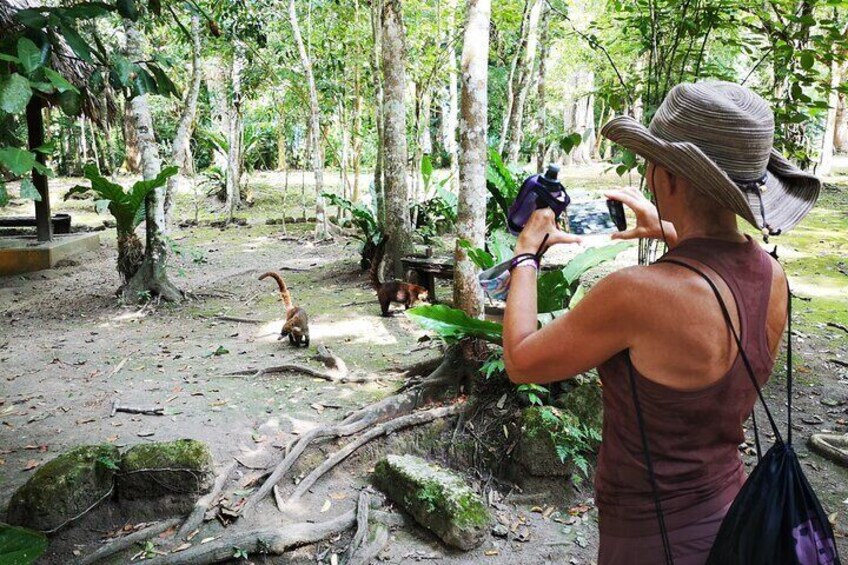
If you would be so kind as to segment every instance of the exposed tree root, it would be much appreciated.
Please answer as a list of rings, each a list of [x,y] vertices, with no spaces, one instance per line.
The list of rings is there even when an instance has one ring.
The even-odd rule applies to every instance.
[[[77,562],[77,565],[88,565],[99,561],[131,547],[137,543],[145,541],[173,527],[177,526],[180,522],[179,517],[174,519],[166,520],[153,525],[128,535],[118,538],[106,544]]]
[[[374,535],[373,533],[368,544],[359,548],[359,549],[347,563],[347,565],[369,565],[387,545],[389,537],[389,529],[385,526],[380,524],[375,527]]]
[[[366,375],[348,375],[350,374],[339,375],[332,372],[321,371],[304,365],[294,364],[283,364],[264,368],[257,370],[248,369],[226,373],[225,376],[247,376],[253,378],[259,377],[264,375],[288,372],[297,372],[321,379],[331,382],[342,383],[360,383],[373,382],[376,378]]]
[[[351,510],[331,520],[317,523],[300,523],[290,524],[280,528],[265,528],[235,533],[206,544],[194,546],[184,551],[144,561],[145,565],[200,565],[232,560],[235,547],[249,553],[279,555],[294,548],[318,542],[338,534],[353,526],[356,520],[355,512]]]
[[[214,319],[217,320],[234,322],[238,323],[255,324],[261,324],[270,323],[271,321],[249,318],[240,317],[223,315],[224,316],[215,316]]]
[[[295,490],[286,502],[286,506],[294,504],[325,474],[362,446],[376,438],[404,428],[423,424],[441,418],[457,414],[466,408],[464,402],[435,408],[398,417],[392,420],[376,425],[365,433],[330,456],[299,483]]]
[[[345,362],[340,358],[333,354],[330,349],[323,345],[318,345],[317,350],[316,359],[322,362],[332,374],[340,376],[347,376],[349,372]]]
[[[157,268],[150,259],[146,258],[137,272],[120,290],[125,303],[134,304],[142,301],[149,297],[157,297],[168,302],[181,302],[185,295],[168,278],[164,268]]]
[[[349,562],[359,548],[368,533],[368,520],[370,509],[370,495],[364,488],[360,493],[357,506],[357,526],[355,534],[346,552],[346,557],[345,561]]]
[[[216,479],[211,491],[199,499],[195,504],[194,508],[178,531],[174,539],[178,541],[184,539],[197,529],[202,524],[206,512],[220,494],[230,474],[236,466],[237,462],[233,460],[223,469]]]

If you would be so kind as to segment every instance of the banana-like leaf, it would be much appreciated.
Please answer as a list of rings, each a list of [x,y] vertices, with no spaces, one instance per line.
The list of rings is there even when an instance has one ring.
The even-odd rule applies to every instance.
[[[465,249],[469,258],[477,267],[483,271],[490,269],[496,264],[494,259],[491,254],[482,249],[473,247],[469,241],[462,239],[456,241],[460,248]]]
[[[627,242],[620,242],[614,244],[598,247],[590,248],[572,258],[562,271],[565,281],[570,285],[579,280],[580,276],[589,270],[603,263],[613,259],[620,253],[632,245]]]
[[[477,319],[470,317],[461,310],[442,305],[426,305],[414,308],[406,312],[407,316],[423,328],[433,332],[446,341],[453,342],[466,338],[478,338],[494,344],[502,345],[503,326],[499,323]]]
[[[24,528],[16,527],[0,523],[0,563],[6,564],[27,565],[34,563],[39,556],[46,550],[48,543],[47,539],[43,534]]]

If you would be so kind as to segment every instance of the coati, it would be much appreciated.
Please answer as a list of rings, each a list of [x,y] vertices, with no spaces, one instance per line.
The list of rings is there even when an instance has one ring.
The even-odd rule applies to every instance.
[[[378,244],[370,269],[370,273],[372,285],[376,291],[378,300],[381,307],[382,316],[389,317],[389,306],[393,302],[403,304],[407,310],[420,301],[427,301],[429,297],[428,290],[421,286],[401,281],[390,281],[381,283],[379,279],[379,271],[385,252],[387,237]]]
[[[267,272],[259,277],[259,281],[269,277],[271,277],[276,280],[282,300],[286,309],[286,320],[282,329],[280,339],[288,337],[291,345],[308,347],[310,342],[307,313],[304,309],[293,305],[290,294],[282,277],[277,272]]]

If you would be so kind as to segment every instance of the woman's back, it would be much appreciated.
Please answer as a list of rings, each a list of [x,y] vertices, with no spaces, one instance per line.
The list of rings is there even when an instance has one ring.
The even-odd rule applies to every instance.
[[[634,372],[667,527],[672,531],[719,512],[731,502],[746,478],[737,448],[744,440],[742,425],[750,413],[757,396],[711,290],[701,278],[678,265],[660,264],[647,269],[663,269],[661,280],[670,280],[668,293],[659,287],[647,300],[651,321],[632,349]],[[602,535],[623,538],[658,534],[656,510],[646,469],[628,371],[630,351],[623,351],[598,368],[604,387],[604,439],[599,456],[596,485]],[[783,282],[783,274],[774,268],[772,259],[751,239],[741,243],[710,239],[686,239],[663,258],[683,261],[704,270],[721,289],[760,384],[770,376],[777,342],[785,320],[786,292],[775,292]]]

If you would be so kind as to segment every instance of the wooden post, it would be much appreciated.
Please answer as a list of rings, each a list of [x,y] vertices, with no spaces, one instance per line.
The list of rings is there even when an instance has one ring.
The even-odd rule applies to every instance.
[[[35,208],[37,232],[37,238],[39,242],[52,241],[52,218],[47,177],[33,168],[32,173],[32,180],[34,185],[41,197],[40,201],[35,202]],[[32,97],[26,108],[26,114],[28,134],[28,144],[30,152],[44,144],[44,125],[42,113],[42,100],[36,97]],[[46,155],[41,152],[36,152],[36,159],[41,165],[46,166]]]

